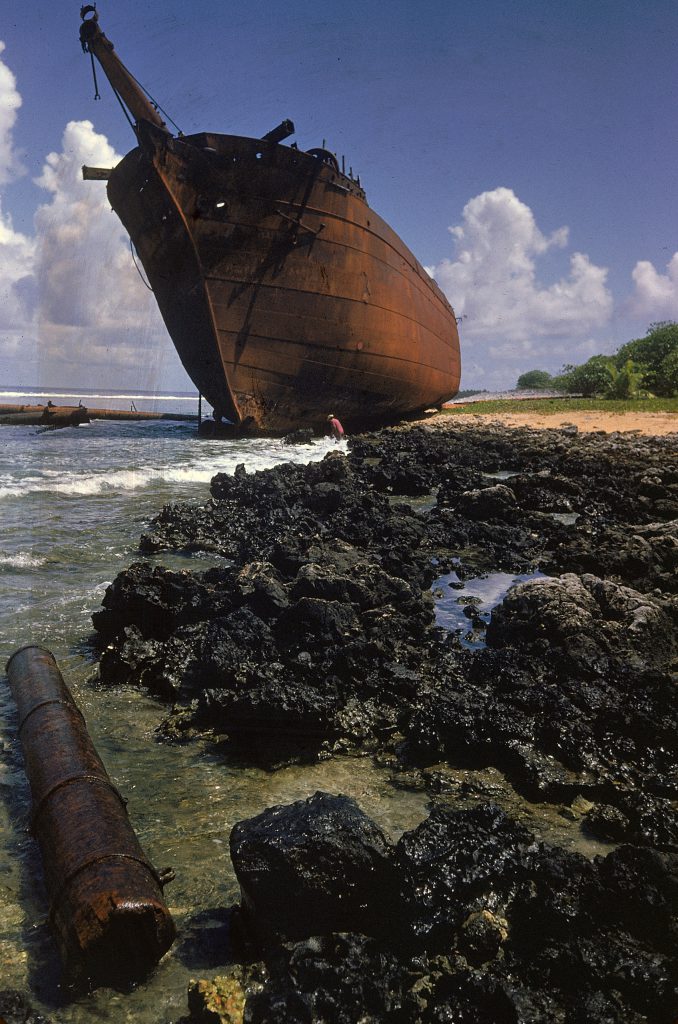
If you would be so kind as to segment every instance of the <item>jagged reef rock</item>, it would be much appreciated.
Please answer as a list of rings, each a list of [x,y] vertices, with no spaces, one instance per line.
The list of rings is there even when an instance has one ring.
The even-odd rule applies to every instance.
[[[419,827],[391,845],[351,802],[348,820],[340,798],[317,794],[313,799],[270,811],[236,826],[232,849],[247,911],[244,922],[257,943],[263,933],[268,980],[247,1003],[247,1018],[253,1022],[326,1020],[328,1024],[358,1020],[431,1022],[444,1021],[590,1021],[671,1021],[678,1004],[678,965],[673,907],[678,892],[677,859],[625,846],[596,861],[536,842],[531,834],[492,805],[482,804],[463,812],[439,804]],[[356,915],[350,928],[338,934],[331,928],[347,921],[342,910],[352,904]],[[384,903],[394,882],[399,888],[399,899]],[[390,914],[389,929],[383,929],[386,905]],[[318,861],[311,856],[314,842],[318,845]]]
[[[513,587],[493,613],[487,632],[488,649],[476,652],[462,672],[453,659],[439,669],[448,683],[424,694],[413,709],[404,709],[399,723],[408,740],[409,757],[415,762],[445,760],[476,765],[490,764],[505,770],[520,789],[535,798],[570,800],[579,792],[601,802],[618,803],[623,792],[638,785],[660,797],[678,794],[677,695],[671,672],[676,654],[676,632],[661,600],[589,575],[567,574],[559,578],[536,579]]]
[[[140,543],[146,553],[176,548],[222,555],[222,568],[182,574],[140,562],[116,577],[94,621],[102,643],[101,682],[142,685],[174,704],[160,731],[164,737],[188,737],[196,730],[221,738],[220,755],[275,765],[357,749],[377,753],[383,763],[445,795],[444,774],[491,766],[531,800],[586,806],[584,829],[605,842],[628,844],[592,861],[542,844],[498,809],[484,805],[461,812],[439,802],[420,826],[393,844],[354,806],[337,809],[329,796],[270,811],[234,830],[234,857],[243,854],[245,921],[256,941],[266,937],[266,981],[246,999],[247,1022],[295,1021],[493,1024],[672,1024],[676,1016],[676,867],[678,772],[677,636],[678,630],[678,439],[504,429],[475,422],[438,431],[433,423],[350,438],[349,457],[335,452],[319,463],[214,477],[211,498],[201,506],[166,506]],[[463,583],[491,570],[519,573],[540,569],[551,577],[514,587],[492,614],[485,647],[470,650],[435,624],[431,583],[454,568]]]
[[[501,767],[522,790],[538,798],[571,800],[579,791],[597,803],[620,806],[619,795],[638,785],[662,799],[675,796],[678,756],[674,669],[678,618],[675,523],[656,514],[671,502],[678,478],[670,463],[671,440],[605,437],[481,427],[437,431],[429,426],[353,437],[349,457],[334,452],[319,463],[216,476],[206,506],[168,506],[153,525],[154,546],[206,546],[228,556],[232,563],[205,573],[177,573],[139,563],[117,576],[94,622],[105,644],[99,671],[103,683],[139,683],[176,704],[163,729],[165,736],[186,736],[196,729],[228,737],[254,760],[269,752],[274,763],[354,746],[370,749],[390,748],[411,763],[428,764],[438,759]],[[461,581],[486,568],[522,571],[543,563],[554,573],[573,567],[579,572],[513,588],[492,617],[487,633],[488,649],[469,654],[435,628],[430,584],[453,561]],[[431,498],[420,508],[397,502],[395,489]],[[566,524],[550,513],[557,508],[580,518]],[[500,470],[514,474],[497,483]]]
[[[51,1024],[48,1019],[34,1011],[22,993],[14,989],[2,989],[0,993],[0,1019],[6,1024]]]
[[[516,514],[518,505],[515,494],[511,488],[503,484],[496,485],[462,492],[459,499],[458,507],[462,514],[473,520],[479,520],[484,522],[505,519]]]
[[[658,589],[667,594],[678,594],[678,519],[663,523],[651,523],[644,525],[634,525],[632,529],[609,524],[587,533],[579,531],[571,537],[563,538],[558,548],[550,557],[555,565],[567,565],[573,572],[598,574],[602,566],[606,576],[622,581],[644,592]]]
[[[514,586],[493,613],[487,632],[487,641],[490,646],[524,648],[527,644],[537,655],[566,660],[572,671],[601,672],[612,662],[624,662],[627,667],[639,670],[664,667],[671,663],[676,650],[671,621],[656,599],[626,587],[586,574],[580,577],[573,574],[566,574],[558,578],[540,578]]]
[[[272,807],[250,820],[236,824],[231,833],[230,847],[233,864],[242,892],[243,906],[260,935],[288,939],[348,930],[386,932],[389,927],[398,890],[392,852],[382,832],[350,798],[318,792],[312,797],[288,806]]]

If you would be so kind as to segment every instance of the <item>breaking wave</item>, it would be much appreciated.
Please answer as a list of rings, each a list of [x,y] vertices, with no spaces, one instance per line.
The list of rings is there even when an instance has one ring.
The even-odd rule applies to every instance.
[[[32,553],[24,551],[20,551],[13,554],[8,554],[0,551],[0,572],[4,569],[30,569],[39,567],[45,564],[46,558],[34,555]]]
[[[197,401],[197,394],[185,393],[170,394],[166,393],[106,392],[71,391],[49,390],[37,389],[33,391],[4,389],[0,391],[0,401],[7,399],[18,399],[25,403],[30,399],[46,399],[50,400],[61,399],[103,400],[108,401],[141,401],[174,402]]]
[[[233,473],[238,464],[245,463],[249,472],[270,468],[282,462],[306,462],[320,461],[328,452],[340,448],[330,439],[321,439],[311,449],[307,446],[284,446],[278,443],[255,441],[243,446],[235,445],[226,450],[221,442],[204,447],[204,453],[192,461],[149,464],[136,467],[107,470],[91,468],[74,472],[55,469],[43,469],[40,473],[27,476],[20,480],[7,476],[0,478],[0,499],[27,497],[42,493],[55,497],[91,496],[136,491],[148,488],[177,485],[177,490],[195,484],[208,484],[216,473]]]

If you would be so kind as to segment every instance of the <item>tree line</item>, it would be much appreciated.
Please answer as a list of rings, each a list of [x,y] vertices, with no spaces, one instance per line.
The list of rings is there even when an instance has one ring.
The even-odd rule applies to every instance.
[[[678,323],[671,321],[651,323],[645,337],[632,340],[623,345],[613,355],[595,355],[581,365],[565,365],[560,374],[554,375],[542,370],[530,370],[520,376],[516,385],[517,389],[546,388],[579,394],[585,397],[598,396],[620,399],[678,396]]]

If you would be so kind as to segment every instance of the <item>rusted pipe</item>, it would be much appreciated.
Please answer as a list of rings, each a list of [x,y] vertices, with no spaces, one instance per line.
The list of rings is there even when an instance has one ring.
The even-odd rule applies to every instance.
[[[40,847],[47,890],[50,898],[49,920],[67,973],[77,978],[84,975],[96,982],[142,978],[169,948],[175,937],[175,927],[162,896],[163,881],[144,853],[129,822],[125,802],[113,784],[88,735],[86,724],[66,685],[50,650],[32,645],[17,650],[7,663],[8,681],[18,709],[19,731],[32,797],[32,829]]]
[[[56,428],[63,428],[91,422],[86,408],[54,407],[39,407],[35,409],[26,409],[20,412],[12,413],[5,413],[0,410],[0,424],[20,426],[31,425],[48,426]]]

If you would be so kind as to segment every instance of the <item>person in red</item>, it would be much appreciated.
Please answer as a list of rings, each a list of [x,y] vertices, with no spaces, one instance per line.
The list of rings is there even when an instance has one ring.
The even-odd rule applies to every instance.
[[[334,438],[337,443],[342,440],[344,436],[344,428],[340,422],[333,413],[330,413],[327,418],[330,433]]]

